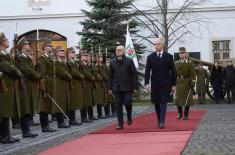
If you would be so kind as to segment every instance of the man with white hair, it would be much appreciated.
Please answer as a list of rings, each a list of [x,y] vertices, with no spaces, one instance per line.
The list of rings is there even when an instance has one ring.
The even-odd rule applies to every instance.
[[[161,129],[165,128],[165,119],[167,107],[167,103],[171,101],[171,96],[174,91],[175,91],[176,87],[175,88],[176,82],[176,72],[173,59],[173,56],[165,51],[164,46],[164,41],[161,39],[157,38],[155,42],[155,52],[151,53],[147,58],[147,60],[145,72],[145,83],[146,89],[150,94],[151,92],[151,102],[155,105],[155,109],[157,117],[157,126]],[[150,72],[151,74],[151,86],[150,83]]]
[[[137,91],[138,84],[137,71],[134,64],[133,60],[126,57],[125,54],[124,47],[122,46],[117,46],[116,49],[116,56],[111,62],[109,67],[108,88],[109,94],[113,94],[114,95],[115,105],[117,115],[118,123],[117,130],[122,130],[124,122],[123,117],[123,105],[125,106],[127,113],[127,121],[128,125],[132,125],[132,116],[131,118],[132,112],[132,93]]]

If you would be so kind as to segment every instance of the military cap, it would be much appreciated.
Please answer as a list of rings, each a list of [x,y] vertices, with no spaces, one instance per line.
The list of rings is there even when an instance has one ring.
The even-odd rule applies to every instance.
[[[118,41],[116,41],[115,45],[116,43],[116,47],[117,46],[122,44]]]
[[[180,46],[179,51],[186,52],[186,48],[185,47],[181,47]]]
[[[55,52],[61,51],[65,51],[63,47],[62,46],[58,46],[55,48]]]
[[[29,44],[29,43],[24,35],[17,43],[16,47],[19,48],[21,48],[23,45],[28,44]]]
[[[66,50],[70,53],[76,53],[75,49],[72,47],[71,47]]]
[[[88,55],[86,51],[84,50],[80,50],[80,55],[82,56],[83,55],[87,56]]]
[[[7,41],[7,39],[4,33],[2,32],[0,32],[0,44],[2,44],[6,39]]]
[[[42,49],[43,48],[47,46],[51,46],[52,48],[52,44],[51,40],[49,40],[45,41],[42,45]]]

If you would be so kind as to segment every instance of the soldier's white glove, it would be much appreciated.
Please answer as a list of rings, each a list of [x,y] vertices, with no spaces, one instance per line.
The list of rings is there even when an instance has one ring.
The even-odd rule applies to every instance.
[[[147,93],[151,93],[151,85],[149,84],[148,83],[145,87]]]
[[[0,72],[0,79],[2,77],[3,73],[4,72]]]

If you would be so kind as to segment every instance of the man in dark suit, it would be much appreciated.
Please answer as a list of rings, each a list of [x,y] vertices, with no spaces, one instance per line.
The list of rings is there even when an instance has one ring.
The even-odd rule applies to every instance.
[[[172,55],[164,51],[164,41],[160,39],[156,39],[155,45],[155,49],[156,51],[151,54],[147,57],[147,60],[145,72],[145,84],[146,90],[150,93],[151,91],[151,102],[156,105],[155,106],[156,113],[158,121],[157,120],[157,125],[160,129],[165,128],[165,119],[167,107],[167,103],[171,101],[171,96],[174,91],[175,91],[176,87],[175,88],[176,82],[176,72]],[[151,73],[151,85],[149,84],[150,76],[150,71]]]
[[[116,56],[111,62],[109,68],[108,86],[108,90],[109,94],[113,94],[115,99],[115,105],[117,116],[118,121],[118,125],[116,129],[119,130],[123,129],[123,123],[124,125],[123,116],[123,105],[125,106],[127,113],[127,121],[128,125],[132,125],[132,116],[131,118],[132,112],[132,93],[137,91],[138,84],[137,71],[134,64],[133,60],[130,59],[125,56],[124,47],[122,46],[117,46],[116,51]]]

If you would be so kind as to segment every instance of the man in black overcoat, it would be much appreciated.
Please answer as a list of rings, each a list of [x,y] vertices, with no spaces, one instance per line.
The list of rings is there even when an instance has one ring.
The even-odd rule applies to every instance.
[[[124,120],[123,119],[123,105],[125,106],[127,113],[127,121],[128,125],[132,125],[132,116],[131,118],[132,112],[132,93],[137,91],[138,84],[137,71],[134,64],[133,60],[128,58],[125,56],[124,47],[122,46],[117,46],[116,51],[116,56],[111,62],[109,67],[108,84],[108,89],[109,93],[114,95],[115,105],[117,116],[118,121],[118,125],[116,129],[119,130],[123,129]]]
[[[147,58],[147,60],[145,72],[145,84],[146,90],[150,93],[151,91],[151,101],[155,106],[156,113],[157,117],[157,125],[160,129],[165,128],[165,119],[167,107],[167,103],[171,101],[171,96],[174,91],[175,91],[176,87],[175,88],[176,82],[176,72],[172,55],[164,51],[164,41],[161,39],[156,39],[155,46],[155,52],[151,53]],[[150,82],[150,74],[151,76],[151,85]]]

